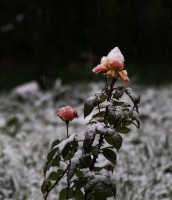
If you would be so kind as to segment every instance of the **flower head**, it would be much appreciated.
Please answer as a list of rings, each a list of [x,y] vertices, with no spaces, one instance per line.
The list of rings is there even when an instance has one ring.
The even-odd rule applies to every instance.
[[[97,74],[98,73],[102,72],[106,72],[110,70],[122,70],[124,66],[124,58],[121,52],[118,47],[116,47],[112,50],[111,50],[107,56],[108,57],[103,56],[101,60],[101,64],[97,65],[92,71]]]
[[[69,106],[65,106],[67,107],[63,107],[58,110],[57,115],[62,119],[60,120],[67,121],[71,121],[75,118],[78,118],[78,115],[75,109],[74,109]]]
[[[114,77],[116,74],[118,79],[121,79],[125,82],[123,83],[128,83],[129,81],[128,75],[126,70],[123,70],[124,66],[124,57],[121,52],[119,48],[117,47],[116,47],[110,51],[107,56],[103,56],[101,60],[101,64],[97,65],[92,71],[97,74],[102,72],[106,73],[108,77]]]

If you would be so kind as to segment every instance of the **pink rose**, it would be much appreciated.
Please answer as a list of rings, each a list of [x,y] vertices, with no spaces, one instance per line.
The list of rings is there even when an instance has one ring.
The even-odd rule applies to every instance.
[[[63,107],[58,110],[57,115],[64,121],[71,121],[75,118],[78,118],[78,115],[75,109],[74,109],[69,106],[65,106],[67,107]]]

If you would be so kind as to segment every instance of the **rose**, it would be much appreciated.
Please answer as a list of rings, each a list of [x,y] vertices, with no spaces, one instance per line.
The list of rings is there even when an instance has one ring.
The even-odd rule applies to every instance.
[[[97,74],[102,72],[106,73],[108,77],[114,77],[116,74],[116,78],[121,79],[122,79],[124,83],[128,83],[129,81],[128,74],[126,70],[123,70],[124,64],[124,57],[121,52],[119,48],[117,47],[115,47],[115,48],[111,50],[107,56],[108,57],[103,56],[101,60],[101,64],[97,65],[92,71]]]
[[[101,60],[101,64],[97,65],[92,71],[97,74],[101,72],[106,72],[110,70],[122,71],[121,70],[123,69],[124,65],[124,58],[119,48],[117,47],[116,47],[112,50],[111,50],[107,56],[108,57],[103,56]]]
[[[69,106],[65,106],[67,107],[63,107],[58,110],[57,115],[58,116],[62,119],[61,120],[68,122],[73,120],[74,118],[78,118],[79,117],[76,110]]]

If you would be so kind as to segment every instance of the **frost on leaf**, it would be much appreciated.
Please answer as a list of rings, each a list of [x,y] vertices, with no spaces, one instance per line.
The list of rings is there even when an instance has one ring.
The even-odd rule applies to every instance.
[[[73,141],[74,141],[76,135],[74,134],[73,133],[70,137],[65,140],[64,140],[56,146],[58,148],[58,152],[61,154],[63,150],[67,144],[72,142]]]
[[[84,143],[83,141],[83,146],[84,150],[89,150],[89,149],[93,143],[95,138],[96,132],[97,131],[96,128],[96,124],[91,124],[93,125],[89,125],[87,128],[87,131],[86,129],[84,136],[85,134]]]
[[[85,134],[84,142],[83,146],[84,150],[88,150],[90,148],[94,141],[96,133],[99,133],[103,135],[108,134],[111,130],[112,132],[111,128],[107,128],[105,124],[102,122],[98,122],[90,125],[88,125],[87,130],[86,129],[84,136]]]
[[[77,152],[76,152],[71,160],[71,162],[69,170],[68,180],[70,180],[74,174],[76,169],[79,164],[80,160],[82,157],[82,153],[83,153],[81,149],[78,149]]]

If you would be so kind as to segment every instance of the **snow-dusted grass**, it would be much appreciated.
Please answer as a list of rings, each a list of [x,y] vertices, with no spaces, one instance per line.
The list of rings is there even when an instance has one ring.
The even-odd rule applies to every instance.
[[[74,133],[82,136],[85,131],[83,115],[82,111],[83,107],[83,101],[100,89],[102,84],[93,83],[87,84],[78,84],[71,86],[62,86],[59,80],[51,91],[41,92],[35,82],[19,87],[7,94],[0,94],[0,190],[0,200],[42,200],[42,195],[40,189],[43,176],[42,169],[46,160],[46,155],[50,147],[51,141],[60,136],[62,138],[65,133],[65,127],[62,121],[56,117],[56,110],[62,106],[70,105],[76,108],[80,116],[80,118],[73,121],[69,127],[70,135]],[[172,156],[171,152],[172,146],[172,86],[157,88],[142,88],[136,87],[135,90],[142,95],[140,109],[141,127],[139,131],[132,127],[132,131],[127,135],[123,135],[124,142],[122,147],[118,153],[118,161],[114,170],[117,187],[117,200],[168,200],[172,199]],[[56,195],[52,193],[50,200],[58,199]]]

